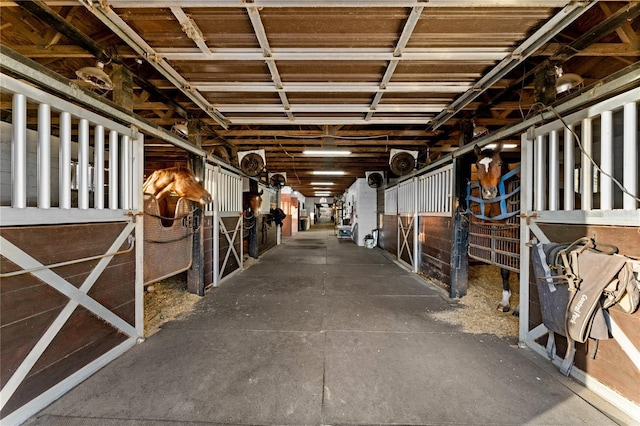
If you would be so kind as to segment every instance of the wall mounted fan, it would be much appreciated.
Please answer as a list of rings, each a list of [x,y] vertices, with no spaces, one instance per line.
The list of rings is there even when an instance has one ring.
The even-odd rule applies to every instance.
[[[365,174],[368,186],[372,188],[380,188],[384,183],[384,172],[380,171],[367,171],[369,172],[365,172]]]
[[[276,188],[280,188],[285,186],[286,184],[286,172],[276,172],[274,173],[269,173],[269,182],[272,187]]]
[[[414,170],[416,163],[418,153],[417,151],[413,151],[397,149],[391,149],[390,154],[390,158],[389,162],[391,170],[394,174],[398,176],[402,176],[406,175],[410,173]]]
[[[253,177],[258,176],[262,171],[266,163],[265,154],[264,148],[260,150],[246,151],[238,152],[238,156],[239,166],[242,171],[248,176]]]

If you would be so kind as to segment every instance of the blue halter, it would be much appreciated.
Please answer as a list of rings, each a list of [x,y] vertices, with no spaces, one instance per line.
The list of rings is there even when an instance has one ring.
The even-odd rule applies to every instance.
[[[502,176],[498,185],[499,196],[489,200],[484,199],[472,196],[471,193],[472,188],[481,188],[479,182],[468,182],[467,189],[467,194],[466,198],[467,202],[467,208],[466,212],[479,219],[493,221],[498,221],[506,219],[521,213],[519,209],[513,212],[507,212],[507,200],[521,190],[519,186],[511,192],[505,195],[505,181],[520,172],[521,166],[518,167],[510,171]],[[500,203],[500,214],[496,216],[490,217],[485,216],[483,213],[477,214],[471,211],[469,207],[471,201],[480,204],[480,212],[484,212],[485,203],[486,204]]]

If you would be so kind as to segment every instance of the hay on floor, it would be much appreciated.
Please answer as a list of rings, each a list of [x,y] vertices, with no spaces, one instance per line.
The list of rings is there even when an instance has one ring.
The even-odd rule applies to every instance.
[[[518,339],[519,319],[511,314],[517,306],[519,299],[519,285],[517,273],[511,273],[510,279],[511,297],[511,312],[504,313],[496,309],[502,297],[502,283],[499,267],[488,265],[469,266],[469,282],[467,294],[459,299],[459,305],[458,309],[431,314],[434,319],[460,326],[464,332],[475,334],[493,334],[501,338]]]
[[[176,318],[182,315],[186,315],[192,311],[195,305],[201,298],[200,296],[187,292],[186,274],[180,274],[147,286],[146,285],[144,297],[144,333],[145,337],[149,337],[157,332],[163,324]]]

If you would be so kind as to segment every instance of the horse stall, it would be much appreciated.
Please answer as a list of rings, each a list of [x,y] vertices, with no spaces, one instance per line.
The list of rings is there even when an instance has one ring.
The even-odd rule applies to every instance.
[[[20,75],[30,75],[42,86],[62,95],[57,96],[5,74],[0,79],[3,113],[1,125],[0,287],[1,291],[1,375],[2,389],[0,393],[2,424],[20,423],[136,344],[143,334],[142,305],[142,189],[143,135],[137,130],[113,120],[97,106],[89,110],[81,105],[100,103],[93,97],[37,70],[6,60],[2,65]]]
[[[378,202],[384,201],[384,214],[379,216],[379,245],[396,256],[397,260],[410,270],[433,279],[436,283],[444,288],[450,288],[452,265],[453,217],[454,165],[451,161],[426,168],[417,174],[383,190],[379,190]],[[384,193],[384,199],[379,195]]]
[[[617,303],[605,310],[592,304],[603,303],[611,287],[604,288],[620,267],[609,264],[614,256],[601,253],[600,247],[616,246],[623,268],[616,279],[632,284],[625,289],[630,293],[633,287],[632,280],[621,278],[625,266],[640,274],[640,214],[638,192],[640,185],[638,140],[640,132],[638,126],[640,91],[636,83],[634,88],[566,115],[554,114],[552,121],[530,130],[522,135],[522,197],[520,281],[521,301],[529,309],[521,309],[520,338],[524,344],[553,361],[566,374],[570,374],[590,388],[636,418],[640,415],[640,332],[640,311],[631,309],[627,312]],[[596,244],[594,248],[575,255],[576,260],[563,272],[551,264],[549,273],[543,265],[551,258],[543,255],[553,243],[571,243],[581,238]],[[571,331],[572,324],[580,323],[581,318],[588,319],[593,326],[590,333],[577,338]],[[605,320],[604,335],[593,337],[598,311]],[[589,262],[580,260],[588,254],[596,257]],[[602,274],[599,280],[591,280],[592,274]],[[573,257],[574,250],[566,255]]]
[[[260,208],[260,212],[258,218],[258,251],[259,255],[276,246],[277,244],[277,238],[278,228],[271,213],[271,209],[278,207],[278,191],[275,189],[259,183],[259,192],[262,192],[262,200]]]
[[[212,196],[213,201],[205,210],[203,227],[204,231],[204,265],[205,283],[218,286],[222,279],[241,269],[243,265],[243,223],[242,176],[230,168],[221,165],[207,164],[205,176],[204,186]]]

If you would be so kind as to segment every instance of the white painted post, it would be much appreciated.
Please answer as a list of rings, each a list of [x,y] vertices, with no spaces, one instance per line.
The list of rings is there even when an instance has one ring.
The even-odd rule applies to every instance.
[[[530,256],[528,244],[530,239],[529,220],[526,216],[532,211],[533,205],[533,178],[532,174],[533,168],[533,141],[528,139],[525,132],[521,137],[521,190],[520,209],[522,214],[520,221],[520,293],[519,338],[520,346],[528,339],[529,327],[529,276]]]
[[[223,192],[220,187],[222,179],[219,170],[219,166],[215,166],[212,171],[209,171],[209,182],[211,183],[213,203],[213,218],[212,216],[213,236],[213,261],[212,265],[213,275],[213,285],[217,287],[220,277],[219,269],[220,265],[219,240],[220,236],[220,228],[219,224],[221,203],[220,196]]]

